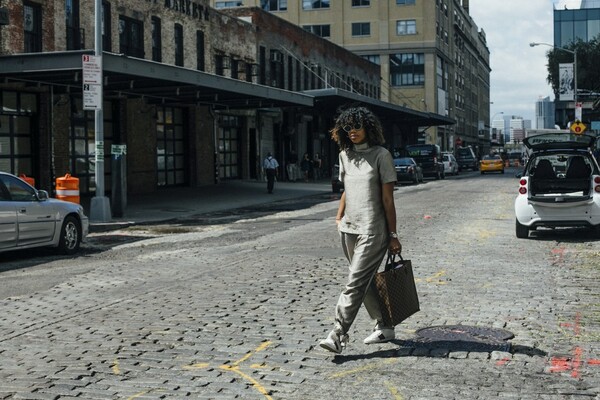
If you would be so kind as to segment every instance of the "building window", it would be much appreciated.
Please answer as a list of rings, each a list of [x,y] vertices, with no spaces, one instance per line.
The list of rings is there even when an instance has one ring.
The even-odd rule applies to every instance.
[[[303,0],[302,2],[304,11],[305,10],[322,9],[329,9],[330,7],[330,0]]]
[[[174,29],[174,34],[175,56],[175,66],[184,66],[184,47],[183,30],[183,26],[180,24],[175,24]]]
[[[152,49],[152,60],[158,62],[162,62],[162,52],[161,47],[162,49],[161,28],[161,19],[157,17],[152,17],[151,20]]]
[[[143,25],[141,21],[136,20],[123,16],[119,16],[119,28],[120,52],[126,55],[140,58],[144,58],[143,33]]]
[[[400,20],[398,21],[397,22],[397,35],[401,36],[402,35],[413,35],[417,33],[416,30],[416,20]]]
[[[197,57],[197,69],[201,71],[205,71],[205,43],[204,45],[205,37],[203,31],[197,31],[196,37],[197,43],[197,53],[196,51]]]
[[[415,4],[415,0],[396,0],[396,4],[399,5],[413,5]]]
[[[65,8],[66,14],[66,32],[67,50],[79,50],[85,48],[83,31],[80,27],[80,17],[79,0],[66,0]]]
[[[370,34],[370,23],[366,22],[361,22],[359,23],[352,23],[352,36],[369,36]]]
[[[104,51],[112,51],[111,30],[111,7],[109,2],[105,1],[102,4],[102,45]]]
[[[380,65],[380,55],[365,55],[361,57],[375,64]]]
[[[370,0],[352,0],[352,7],[361,7],[370,6]]]
[[[390,55],[390,71],[391,79],[390,79],[392,86],[408,86],[423,85],[425,81],[424,76],[424,53],[407,53],[405,54],[400,54]]]
[[[41,15],[42,13],[40,5],[28,2],[24,2],[23,12],[24,36],[24,53],[41,52],[42,50],[42,25],[41,27],[42,20]]]
[[[330,25],[303,25],[302,27],[303,29],[316,35],[324,38],[328,38],[331,36],[330,33]]]
[[[35,115],[37,111],[38,100],[35,94],[13,92],[11,91],[0,92],[0,171],[4,171],[16,174],[25,174],[29,176],[34,175],[34,144],[39,142],[37,125]]]
[[[219,9],[220,8],[225,8],[238,7],[243,6],[243,2],[241,1],[217,1],[215,4],[215,8]]]
[[[286,11],[287,9],[287,5],[288,1],[286,0],[261,0],[261,7],[263,10],[270,11]]]
[[[156,138],[157,142],[156,154],[157,158],[157,186],[170,186],[181,185],[185,183],[185,154],[184,121],[183,110],[179,108],[169,107],[159,107],[157,110],[157,120],[156,124],[157,134]]]
[[[239,156],[241,142],[238,138],[242,125],[239,117],[223,115],[220,125],[221,129],[220,129],[218,141],[219,147],[219,177],[223,179],[231,179],[240,178],[240,154]]]
[[[228,56],[224,54],[216,54],[215,57],[215,74],[220,76],[224,76],[225,74],[225,70],[231,68],[231,58]]]

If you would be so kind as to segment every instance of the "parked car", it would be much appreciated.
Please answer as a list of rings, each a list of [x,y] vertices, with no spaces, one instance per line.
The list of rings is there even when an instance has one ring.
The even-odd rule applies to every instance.
[[[458,163],[455,157],[452,153],[449,153],[445,152],[447,153],[442,153],[442,159],[444,166],[444,170],[446,175],[458,175],[459,171]]]
[[[74,203],[49,198],[48,193],[43,190],[37,190],[24,181],[9,173],[0,172],[0,228],[0,252],[37,247],[56,247],[61,254],[72,254],[78,251],[81,242],[85,240],[89,230],[89,221],[81,205]]]
[[[432,176],[438,179],[444,179],[445,177],[444,165],[442,159],[440,148],[438,145],[428,144],[419,144],[415,145],[408,145],[405,149],[409,157],[414,159],[421,168],[424,176]]]
[[[482,175],[488,172],[499,172],[504,174],[504,163],[500,155],[487,155],[482,158],[480,165],[480,171]]]
[[[593,148],[596,138],[588,135],[578,135],[567,133],[550,133],[525,138],[523,142],[532,152],[522,174],[518,174],[519,182],[518,194],[515,201],[516,227],[516,237],[527,238],[530,230],[534,230],[538,227],[586,226],[598,229],[600,225],[600,170],[596,161],[589,149]]]
[[[410,181],[416,184],[423,181],[423,173],[422,169],[416,162],[413,158],[395,158],[394,161],[395,168],[397,176],[397,182]]]
[[[470,146],[465,147],[461,147],[456,149],[456,158],[458,162],[459,167],[459,171],[466,170],[466,169],[477,170],[478,168],[478,161],[476,156],[474,152]]]
[[[338,164],[334,164],[331,175],[332,192],[335,193],[340,193],[342,189],[343,190],[344,186],[343,181],[342,183],[339,179],[339,166]]]

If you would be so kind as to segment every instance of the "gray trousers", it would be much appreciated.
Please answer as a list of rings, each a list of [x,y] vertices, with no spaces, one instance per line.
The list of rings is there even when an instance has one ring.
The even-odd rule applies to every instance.
[[[360,235],[341,232],[341,240],[344,253],[350,263],[347,283],[337,302],[336,311],[336,322],[334,330],[340,334],[347,334],[354,321],[361,305],[363,302],[371,318],[377,321],[382,321],[382,316],[373,279],[386,253],[389,243],[389,238],[385,235]]]

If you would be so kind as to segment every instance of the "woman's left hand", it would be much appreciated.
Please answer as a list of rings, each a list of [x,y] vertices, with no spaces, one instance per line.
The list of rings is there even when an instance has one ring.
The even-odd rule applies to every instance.
[[[402,246],[400,242],[397,238],[392,238],[390,239],[389,248],[389,252],[393,254],[401,254],[402,248]]]

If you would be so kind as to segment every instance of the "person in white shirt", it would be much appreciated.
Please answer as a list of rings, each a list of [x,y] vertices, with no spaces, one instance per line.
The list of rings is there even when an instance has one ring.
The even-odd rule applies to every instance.
[[[269,194],[273,193],[274,186],[274,182],[278,172],[279,165],[277,161],[269,151],[263,163],[263,168],[265,172],[267,179],[267,189]]]

